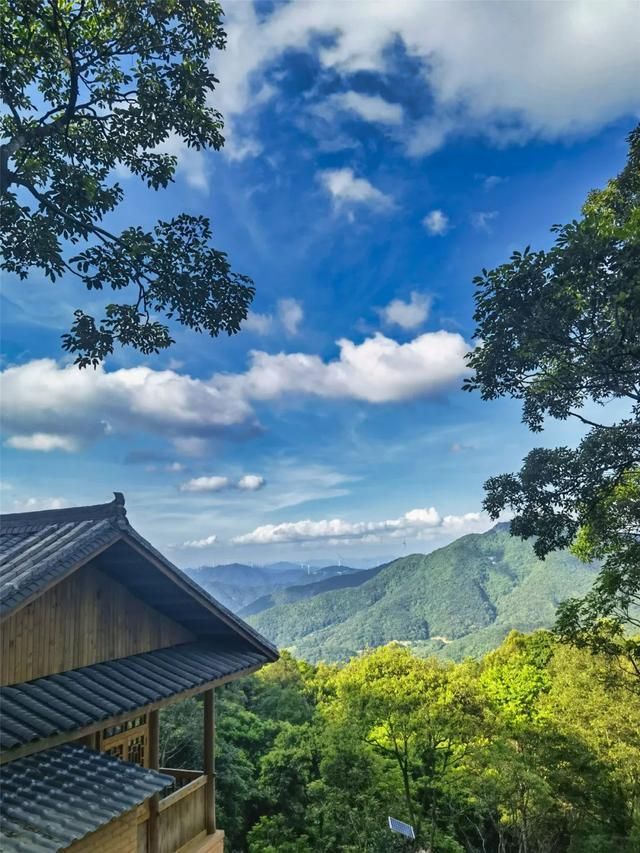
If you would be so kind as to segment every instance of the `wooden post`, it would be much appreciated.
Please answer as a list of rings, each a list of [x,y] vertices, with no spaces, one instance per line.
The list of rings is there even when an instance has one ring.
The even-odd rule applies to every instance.
[[[215,797],[215,698],[214,687],[204,691],[204,771],[207,778],[205,789],[205,817],[207,834],[213,834],[216,830]]]
[[[148,767],[154,770],[159,770],[159,710],[153,710],[148,713]],[[159,849],[159,827],[158,823],[159,807],[159,794],[154,794],[149,801],[148,838],[148,853],[158,853]]]

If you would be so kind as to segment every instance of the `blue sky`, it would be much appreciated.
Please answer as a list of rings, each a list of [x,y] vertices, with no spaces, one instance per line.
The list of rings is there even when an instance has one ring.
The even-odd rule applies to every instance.
[[[75,308],[98,304],[64,280],[52,286],[35,273],[26,283],[3,278],[3,401],[2,498],[5,511],[107,501],[113,490],[124,490],[132,523],[180,565],[236,561],[371,559],[430,549],[461,534],[490,526],[481,512],[482,484],[488,476],[517,468],[523,455],[535,444],[575,443],[581,433],[575,424],[553,424],[535,438],[521,424],[517,405],[504,401],[487,403],[460,390],[473,329],[473,275],[508,259],[515,248],[549,246],[549,226],[577,215],[585,195],[617,172],[625,160],[625,137],[640,114],[637,4],[424,3],[407,0],[384,4],[360,0],[318,3],[231,3],[228,10],[229,51],[211,59],[222,84],[212,100],[226,115],[228,142],[224,153],[189,152],[173,139],[166,144],[180,158],[175,185],[156,194],[121,174],[127,198],[110,225],[150,224],[184,210],[210,216],[217,246],[227,251],[236,270],[252,276],[258,290],[250,319],[237,337],[211,340],[176,328],[176,346],[152,360],[121,350],[99,371],[78,373],[61,354],[60,341]]]

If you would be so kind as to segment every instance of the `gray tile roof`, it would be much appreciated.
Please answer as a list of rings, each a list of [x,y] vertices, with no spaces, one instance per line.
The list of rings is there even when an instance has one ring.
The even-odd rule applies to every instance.
[[[0,527],[0,615],[10,611],[23,601],[46,586],[50,581],[63,574],[75,565],[91,558],[96,551],[120,538],[122,532],[114,527],[109,519],[83,520],[58,523],[54,521],[42,524],[12,521],[11,516],[5,516]]]
[[[158,582],[144,587],[147,597],[161,592],[162,583],[170,589],[155,601],[149,600],[150,606],[164,606],[167,615],[184,624],[198,636],[214,635],[219,628],[216,613],[229,634],[243,637],[266,654],[269,660],[277,660],[277,648],[241,619],[217,601],[158,551],[133,528],[127,520],[123,495],[115,492],[115,500],[108,504],[4,515],[0,516],[0,618],[76,566],[89,561],[109,546],[141,548],[149,560],[155,560],[161,563],[166,573]],[[188,607],[181,606],[180,612],[171,612],[176,582],[188,587]],[[135,593],[136,572],[119,580],[129,584]],[[121,555],[118,561],[113,561],[112,572],[117,573]]]
[[[5,853],[48,853],[65,849],[71,844],[133,808],[174,781],[170,777],[74,744],[66,744],[3,765],[0,774],[0,849]]]
[[[28,682],[0,688],[0,751],[5,752],[16,747],[59,734],[74,731],[124,713],[138,709],[226,676],[241,673],[253,667],[267,663],[272,658],[255,650],[224,648],[210,642],[196,642],[162,649],[93,665],[41,678]]]

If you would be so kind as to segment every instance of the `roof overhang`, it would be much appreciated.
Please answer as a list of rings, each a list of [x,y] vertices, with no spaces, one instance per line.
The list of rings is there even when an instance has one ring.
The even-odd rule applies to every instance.
[[[201,642],[180,645],[80,668],[0,689],[0,764],[47,749],[125,721],[133,716],[152,711],[252,673],[269,661],[259,652],[234,649],[221,649],[215,644]]]

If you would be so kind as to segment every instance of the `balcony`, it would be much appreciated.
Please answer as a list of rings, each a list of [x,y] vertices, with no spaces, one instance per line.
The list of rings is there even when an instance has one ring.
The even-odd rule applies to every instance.
[[[172,853],[176,851],[183,853],[223,853],[223,843],[224,833],[220,831],[208,832],[210,821],[207,814],[207,776],[199,771],[164,768],[160,772],[173,776],[176,781],[175,788],[158,802],[158,827],[159,853]]]
[[[212,688],[204,691],[203,709],[204,713],[203,736],[204,770],[159,767],[159,712],[156,708],[145,715],[129,719],[100,733],[97,743],[87,745],[96,746],[116,758],[151,768],[173,778],[173,783],[162,791],[163,796],[154,795],[136,810],[137,833],[137,853],[224,853],[224,832],[216,828],[215,803],[214,737],[214,694]]]
[[[207,788],[208,776],[199,771],[168,768],[161,768],[160,772],[174,777],[175,785],[163,798],[147,803],[138,810],[138,853],[150,853],[155,845],[158,853],[223,853],[224,843],[224,833],[219,830],[210,831],[211,825],[211,817],[207,812]],[[155,830],[150,834],[150,815],[155,809]],[[149,843],[153,835],[157,840]]]

